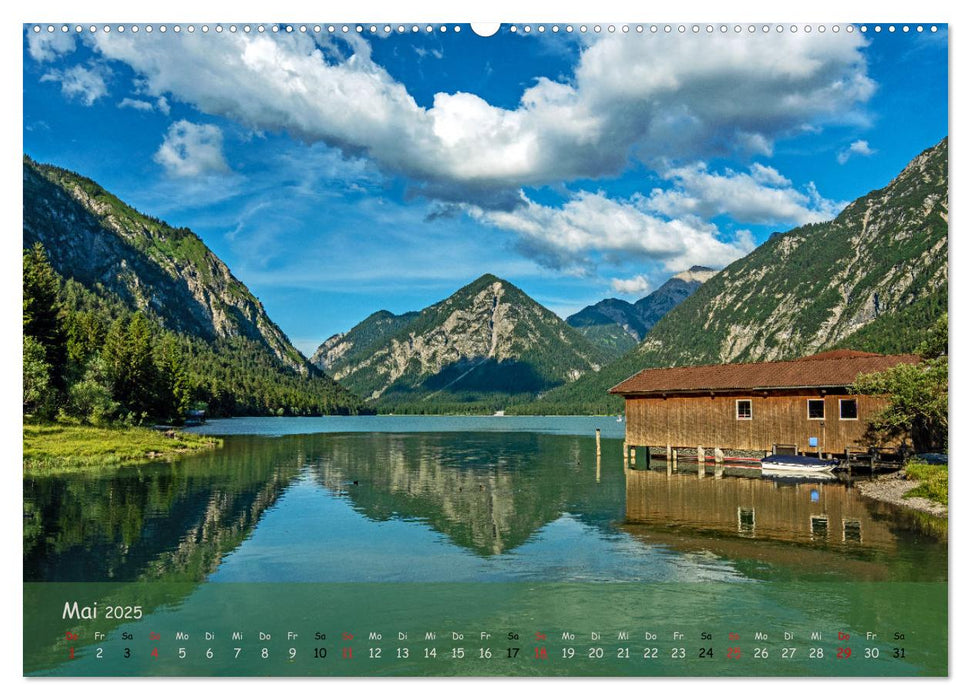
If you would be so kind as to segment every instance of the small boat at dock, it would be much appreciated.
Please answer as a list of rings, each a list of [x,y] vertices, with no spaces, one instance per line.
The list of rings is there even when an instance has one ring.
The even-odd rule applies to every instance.
[[[839,464],[839,460],[835,459],[825,460],[815,457],[795,455],[772,454],[762,459],[761,463],[763,472],[801,474],[830,472]]]

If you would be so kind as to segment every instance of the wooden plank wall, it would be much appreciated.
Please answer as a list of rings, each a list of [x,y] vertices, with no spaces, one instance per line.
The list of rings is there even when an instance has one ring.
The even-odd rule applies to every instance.
[[[645,397],[627,398],[626,403],[626,419],[627,441],[630,445],[660,447],[668,445],[679,447],[696,447],[749,450],[770,450],[774,444],[795,444],[800,451],[817,451],[809,446],[809,437],[818,437],[820,451],[827,453],[842,453],[847,446],[862,446],[868,417],[886,405],[886,398],[840,394],[821,396],[817,393],[800,393],[792,392],[784,395],[740,394],[728,396],[677,396],[665,398]],[[856,398],[858,403],[858,420],[839,420],[839,402],[840,398]],[[825,420],[808,420],[807,399],[825,399]],[[736,419],[736,399],[750,399],[752,403],[752,420]]]
[[[889,550],[896,547],[896,539],[885,522],[873,517],[863,497],[855,490],[838,483],[821,483],[782,485],[774,481],[754,478],[701,479],[679,475],[669,476],[663,472],[630,470],[627,475],[626,498],[626,523],[650,523],[665,526],[675,525],[774,540],[800,542],[823,540],[832,543],[841,543],[844,537],[844,520],[858,523],[858,532],[862,541],[870,545],[878,544]],[[744,529],[739,520],[739,509],[749,510],[755,523]],[[828,526],[813,532],[812,517],[827,517]],[[817,501],[810,497],[814,491]]]

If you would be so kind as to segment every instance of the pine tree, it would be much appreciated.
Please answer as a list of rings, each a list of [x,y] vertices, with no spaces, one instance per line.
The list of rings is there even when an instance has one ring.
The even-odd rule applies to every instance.
[[[50,264],[43,246],[37,242],[33,247],[23,250],[23,335],[32,337],[44,350],[44,361],[49,367],[51,386],[60,393],[66,388],[64,378],[67,357],[66,338],[63,326],[63,314],[58,296],[60,286],[59,277]]]

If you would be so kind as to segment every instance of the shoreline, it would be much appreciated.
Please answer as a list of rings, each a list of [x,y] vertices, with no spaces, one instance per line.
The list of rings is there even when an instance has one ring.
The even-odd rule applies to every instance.
[[[920,496],[905,498],[905,494],[920,486],[919,482],[907,479],[904,469],[890,474],[883,475],[873,480],[856,482],[855,486],[862,496],[878,501],[907,508],[941,518],[948,518],[948,506],[942,504]]]
[[[174,430],[163,432],[144,427],[124,426],[98,427],[56,423],[24,423],[23,428],[23,476],[37,475],[68,471],[115,469],[128,464],[171,459],[189,454],[221,447],[223,441],[218,437],[192,434]]]

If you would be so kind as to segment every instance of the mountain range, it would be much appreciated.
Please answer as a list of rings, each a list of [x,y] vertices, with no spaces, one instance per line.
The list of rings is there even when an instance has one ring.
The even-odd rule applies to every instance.
[[[567,323],[578,330],[587,338],[615,359],[637,345],[662,317],[687,298],[716,273],[714,269],[701,266],[693,266],[689,270],[676,274],[655,291],[633,303],[614,298],[608,298],[589,306],[566,318]]]
[[[615,412],[619,401],[605,390],[644,367],[787,359],[841,346],[887,353],[913,351],[947,304],[948,159],[946,139],[917,156],[891,183],[852,202],[833,220],[776,234],[751,253],[718,272],[698,266],[677,275],[636,303],[606,298],[562,320],[511,283],[487,273],[426,309],[399,314],[380,309],[346,332],[327,338],[308,362],[267,315],[261,303],[195,233],[140,213],[89,179],[24,157],[23,247],[41,244],[62,283],[62,296],[69,318],[95,315],[76,326],[91,330],[88,347],[97,346],[114,320],[140,312],[159,330],[181,337],[195,395],[225,414],[385,411],[562,413]]]
[[[523,400],[597,370],[608,360],[607,354],[583,337],[579,332],[510,283],[487,273],[440,301],[420,311],[396,316],[386,311],[376,312],[349,331],[326,340],[311,359],[351,390],[384,408],[406,404],[410,410],[422,411],[423,406],[462,404],[469,408],[477,404],[504,406],[516,397]]]
[[[546,395],[542,401],[516,408],[523,412],[579,412],[619,410],[621,404],[604,398],[607,389],[643,368],[696,364],[785,360],[839,346],[878,352],[913,352],[936,320],[948,310],[948,146],[946,138],[913,159],[888,185],[854,200],[832,221],[802,226],[773,236],[751,253],[721,270],[658,322],[636,348],[596,373]]]

